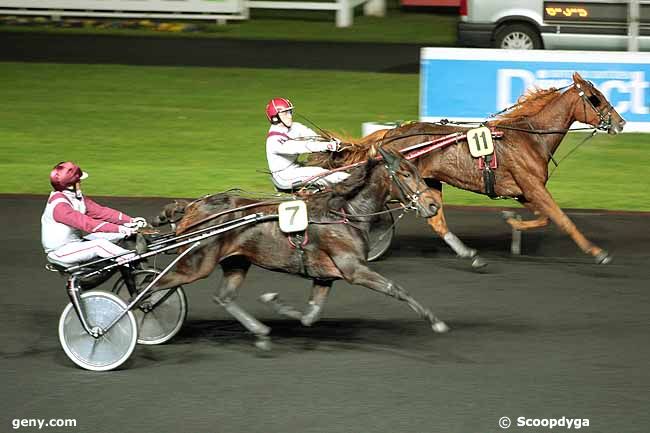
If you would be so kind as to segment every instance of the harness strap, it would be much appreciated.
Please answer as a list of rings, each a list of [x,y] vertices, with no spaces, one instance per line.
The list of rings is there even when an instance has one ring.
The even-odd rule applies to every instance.
[[[304,233],[304,237],[302,242],[298,245],[295,244],[292,239],[292,234],[287,234],[287,239],[289,244],[292,249],[300,248],[301,249],[305,247],[309,241],[308,232],[306,229],[303,233]]]
[[[495,169],[498,167],[497,160],[496,152],[493,153],[493,154],[478,158],[477,162],[478,164],[478,168],[482,170],[486,169],[486,167],[489,169]]]
[[[208,216],[185,227],[183,231],[186,231],[199,225],[203,223],[227,214],[243,210],[271,204],[281,203],[284,200],[267,200],[242,206],[232,209],[227,210],[214,214]]]
[[[491,198],[496,198],[495,189],[494,190],[495,182],[495,175],[493,170],[488,166],[483,169],[483,175],[486,195]]]
[[[309,239],[307,230],[304,230],[304,237],[302,241],[298,244],[294,243],[292,239],[292,234],[288,234],[287,237],[288,242],[291,249],[297,250],[300,256],[300,269],[301,267],[300,273],[309,276],[309,274],[305,265],[305,252],[304,248],[307,244]],[[303,236],[298,234],[295,235],[298,239]]]

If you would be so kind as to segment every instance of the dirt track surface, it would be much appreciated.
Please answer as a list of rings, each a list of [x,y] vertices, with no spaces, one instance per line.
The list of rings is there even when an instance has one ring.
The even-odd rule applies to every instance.
[[[305,69],[362,71],[369,72],[419,73],[420,45],[413,44],[363,43],[340,43],[318,42],[241,40],[157,37],[132,37],[97,35],[64,35],[0,32],[0,61],[146,65],[191,66]]]
[[[363,288],[336,282],[322,321],[310,328],[274,315],[255,299],[265,291],[279,291],[286,300],[302,307],[310,284],[302,279],[253,268],[239,298],[243,306],[271,327],[274,346],[269,356],[259,356],[251,336],[210,299],[220,277],[219,272],[186,288],[191,312],[179,336],[163,346],[138,346],[130,360],[118,371],[97,374],[76,368],[60,348],[57,335],[58,318],[67,301],[62,278],[43,269],[44,257],[40,247],[39,220],[45,197],[1,197],[0,231],[5,250],[0,268],[4,288],[0,293],[0,371],[3,391],[0,431],[12,431],[13,418],[75,418],[76,429],[45,428],[41,431],[124,432],[244,432],[483,433],[500,431],[499,418],[589,418],[590,426],[581,431],[609,433],[646,432],[649,424],[650,374],[648,370],[649,240],[648,214],[570,213],[586,235],[616,255],[613,264],[597,267],[554,228],[524,235],[524,257],[509,257],[509,232],[496,212],[452,208],[447,217],[457,235],[482,252],[491,265],[482,273],[475,272],[429,232],[423,221],[409,218],[400,226],[390,256],[371,267],[406,286],[416,298],[433,309],[453,330],[438,336],[405,305]],[[106,199],[100,201],[138,215],[152,215],[165,200]],[[509,431],[552,431],[544,428],[512,426]]]

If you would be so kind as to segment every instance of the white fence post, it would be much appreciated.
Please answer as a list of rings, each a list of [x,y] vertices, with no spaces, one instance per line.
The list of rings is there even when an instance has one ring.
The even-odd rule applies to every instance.
[[[385,0],[368,0],[364,5],[364,15],[373,16],[384,17],[386,13],[386,4]]]
[[[639,51],[638,35],[639,37],[639,23],[640,11],[639,0],[630,0],[628,7],[628,51]]]
[[[336,12],[336,27],[350,27],[353,22],[353,9],[350,4],[350,0],[337,0],[338,9]]]

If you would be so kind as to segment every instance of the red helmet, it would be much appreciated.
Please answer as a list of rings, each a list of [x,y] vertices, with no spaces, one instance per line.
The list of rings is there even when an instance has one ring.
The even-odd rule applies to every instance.
[[[87,178],[88,174],[82,171],[79,166],[71,162],[61,162],[53,168],[50,174],[50,182],[53,188],[57,191],[61,191],[75,185],[80,180]]]
[[[282,98],[274,98],[269,101],[266,107],[266,115],[269,121],[273,123],[273,118],[277,116],[281,112],[293,110],[294,106],[288,99]]]

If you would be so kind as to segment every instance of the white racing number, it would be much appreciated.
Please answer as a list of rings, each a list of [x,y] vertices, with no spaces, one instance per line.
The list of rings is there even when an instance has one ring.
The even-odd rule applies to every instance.
[[[305,202],[301,200],[292,201],[284,202],[279,205],[279,224],[281,232],[288,233],[297,232],[306,230],[308,223],[308,217],[307,208]]]
[[[471,155],[476,158],[493,154],[494,152],[494,148],[491,131],[488,127],[480,127],[478,128],[472,129],[467,132],[467,141]]]

